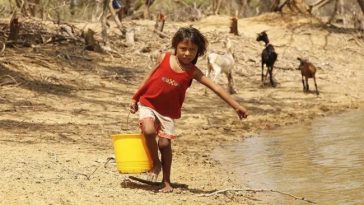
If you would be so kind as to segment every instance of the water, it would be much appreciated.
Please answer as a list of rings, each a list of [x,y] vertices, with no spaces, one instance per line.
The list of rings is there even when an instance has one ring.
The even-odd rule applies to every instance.
[[[346,113],[333,117],[314,120],[311,125],[297,125],[270,131],[259,136],[248,138],[240,144],[231,145],[218,148],[215,152],[215,157],[227,166],[227,169],[232,170],[239,176],[242,183],[253,189],[269,189],[285,192],[311,200],[320,204],[364,204],[364,110]]]

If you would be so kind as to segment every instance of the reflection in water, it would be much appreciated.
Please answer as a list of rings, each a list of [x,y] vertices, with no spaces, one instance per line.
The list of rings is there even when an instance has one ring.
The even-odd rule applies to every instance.
[[[253,189],[272,189],[287,192],[299,196],[303,196],[320,204],[364,204],[364,111],[356,111],[347,113],[338,116],[315,120],[311,125],[299,125],[287,127],[268,132],[259,137],[254,137],[248,138],[240,144],[227,146],[216,150],[215,154],[216,158],[226,165],[228,169],[233,170],[241,176],[242,183],[246,184]]]

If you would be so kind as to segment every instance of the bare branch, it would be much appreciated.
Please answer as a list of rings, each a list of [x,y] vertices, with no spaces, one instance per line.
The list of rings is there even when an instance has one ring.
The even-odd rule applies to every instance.
[[[200,194],[199,196],[203,197],[207,197],[212,196],[223,193],[230,191],[235,191],[235,192],[239,191],[256,192],[274,192],[289,196],[295,199],[297,199],[305,201],[309,203],[315,204],[317,203],[310,200],[306,199],[303,197],[298,197],[291,194],[279,191],[273,190],[266,190],[262,189],[258,190],[250,189],[233,189],[233,188],[231,189],[217,190],[217,191],[207,194]]]
[[[337,0],[335,0],[335,5],[334,10],[331,15],[327,22],[329,24],[331,24],[332,21],[335,17],[336,16],[339,5],[340,2]]]
[[[357,0],[358,3],[364,15],[364,0]]]
[[[320,0],[315,3],[310,5],[310,7],[317,9],[318,9],[331,2],[333,1],[331,0]]]

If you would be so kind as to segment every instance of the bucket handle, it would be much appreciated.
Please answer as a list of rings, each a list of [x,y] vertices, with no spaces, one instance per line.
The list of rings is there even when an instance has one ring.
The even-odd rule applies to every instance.
[[[126,119],[126,128],[122,126],[124,125],[122,123],[121,125],[121,130],[128,130],[129,128],[129,119],[130,113],[129,111]]]
[[[126,127],[128,131],[129,128],[129,120],[130,112],[128,112],[126,123]]]
[[[132,114],[128,111],[130,110],[127,110],[128,112],[126,120],[126,122],[122,123],[121,124],[121,130],[125,131],[129,131],[129,122],[131,121],[130,117],[131,119],[130,114]]]
[[[130,117],[131,111],[130,113],[129,109],[126,109],[126,110],[128,113],[126,118],[126,122],[121,122],[121,123],[120,127],[122,131],[129,131],[129,122],[135,119],[136,120],[139,118],[134,118]]]

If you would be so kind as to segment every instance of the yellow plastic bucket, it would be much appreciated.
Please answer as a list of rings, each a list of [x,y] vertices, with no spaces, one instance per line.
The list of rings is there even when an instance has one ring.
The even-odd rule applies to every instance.
[[[152,166],[152,162],[143,134],[139,133],[132,134],[120,134],[112,135],[112,140],[113,144],[117,168],[119,172],[124,174],[129,173],[140,173],[145,172],[150,170]]]

